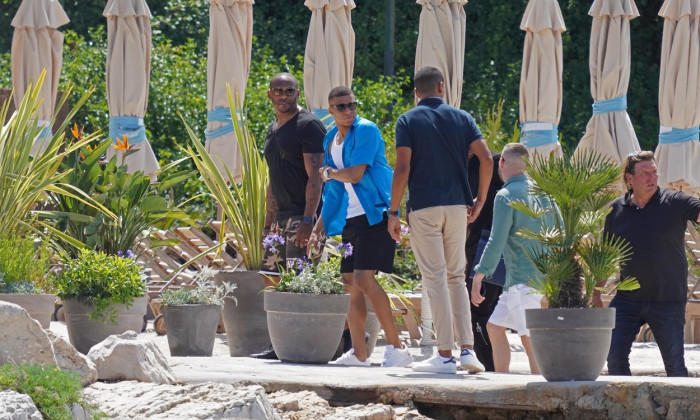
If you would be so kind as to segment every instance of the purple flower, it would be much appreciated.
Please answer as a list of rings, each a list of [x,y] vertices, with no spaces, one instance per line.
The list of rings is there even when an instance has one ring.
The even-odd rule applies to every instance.
[[[296,261],[296,269],[299,274],[307,268],[312,266],[312,262],[305,256],[301,257],[303,258],[297,258]]]
[[[401,224],[400,227],[400,231],[401,235],[409,235],[410,233],[410,228],[407,226],[409,225]]]
[[[264,248],[270,252],[277,253],[277,247],[285,244],[285,238],[280,235],[271,233],[264,237],[262,243]]]
[[[135,259],[136,256],[135,255],[131,250],[126,250],[126,252],[122,251],[123,250],[118,250],[117,252],[117,256],[120,257]]]
[[[347,258],[351,256],[353,253],[353,246],[349,243],[345,243],[341,242],[335,249],[340,252],[343,258]]]
[[[119,257],[123,257],[124,253],[122,252],[124,251],[118,250],[117,255]]]

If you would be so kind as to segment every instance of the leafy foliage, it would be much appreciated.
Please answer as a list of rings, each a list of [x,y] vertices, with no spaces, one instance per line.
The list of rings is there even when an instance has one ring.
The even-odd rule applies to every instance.
[[[142,268],[134,259],[127,256],[109,255],[103,252],[89,249],[81,249],[77,258],[66,260],[63,269],[52,278],[58,295],[61,299],[76,298],[85,303],[94,305],[94,312],[88,315],[93,320],[115,321],[116,309],[108,307],[113,304],[122,304],[130,306],[135,298],[144,296],[146,292],[146,286],[142,273]]]
[[[217,286],[212,278],[219,272],[207,266],[202,268],[194,278],[195,288],[184,287],[177,289],[167,289],[161,294],[160,301],[163,306],[184,305],[188,304],[211,305],[223,306],[225,298],[230,298],[237,303],[237,299],[233,295],[233,291],[237,288],[236,284],[225,282]]]
[[[549,196],[557,204],[561,219],[557,219],[556,228],[544,228],[539,232],[521,230],[518,234],[524,237],[540,241],[544,246],[539,249],[525,249],[542,275],[541,279],[529,279],[529,285],[546,297],[551,307],[560,308],[587,307],[598,284],[607,281],[631,256],[631,247],[624,239],[602,234],[602,229],[605,217],[609,211],[608,204],[617,194],[608,188],[618,179],[622,172],[622,168],[604,155],[592,150],[587,150],[568,159],[537,155],[527,163],[528,173],[534,183],[533,194]],[[555,209],[547,210],[529,207],[524,202],[511,203],[512,207],[533,217],[540,217]],[[640,287],[636,280],[629,278],[615,286],[623,291]]]
[[[69,420],[73,418],[71,408],[75,404],[79,404],[88,409],[95,419],[99,417],[92,407],[84,401],[82,394],[83,387],[77,374],[68,370],[62,370],[55,366],[31,364],[19,364],[8,363],[0,366],[0,389],[10,389],[22,394],[29,395],[45,419],[58,420]]]
[[[306,293],[318,295],[325,294],[344,294],[340,270],[340,257],[334,256],[315,265],[301,263],[299,268],[293,269],[285,270],[280,277],[279,282],[273,287],[275,291],[297,293]]]
[[[39,293],[51,291],[50,284],[45,280],[52,266],[51,253],[45,242],[35,243],[34,237],[2,237],[0,241],[0,293]]]

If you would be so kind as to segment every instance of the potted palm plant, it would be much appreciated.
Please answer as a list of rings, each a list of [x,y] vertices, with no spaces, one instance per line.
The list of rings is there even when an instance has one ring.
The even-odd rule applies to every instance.
[[[195,277],[194,288],[168,289],[161,294],[160,302],[167,332],[167,337],[171,356],[212,356],[216,332],[220,313],[224,303],[224,298],[229,298],[237,302],[232,293],[236,286],[235,284],[225,283],[218,285],[214,283],[213,278],[217,271],[209,267],[203,267]]]
[[[83,354],[87,354],[91,347],[109,336],[131,330],[139,332],[143,329],[147,302],[146,295],[146,286],[141,267],[134,259],[134,255],[129,250],[123,255],[110,255],[103,252],[89,249],[81,249],[76,258],[66,260],[62,268],[52,279],[57,295],[62,299],[69,339],[75,348]]]
[[[618,195],[611,187],[623,173],[621,167],[610,159],[590,149],[569,158],[537,155],[527,163],[528,174],[534,182],[533,193],[547,196],[556,202],[560,216],[555,227],[536,232],[526,230],[518,232],[522,236],[540,241],[544,246],[539,250],[527,249],[526,251],[542,275],[542,279],[530,279],[529,285],[547,299],[549,308],[526,310],[526,325],[530,331],[534,354],[543,376],[550,381],[575,380],[595,380],[603,368],[609,348],[615,317],[615,308],[591,308],[594,289],[609,291],[613,289],[628,290],[640,287],[634,278],[612,281],[612,286],[601,286],[612,279],[631,254],[630,246],[622,239],[603,235],[602,230],[609,203]],[[520,202],[511,204],[515,209],[537,218],[552,210],[531,208]]]
[[[265,286],[263,279],[259,272],[262,266],[263,254],[261,239],[266,211],[266,191],[268,183],[268,172],[266,162],[258,150],[255,140],[246,127],[245,122],[239,122],[233,97],[229,88],[228,92],[229,106],[232,112],[232,123],[242,157],[243,168],[240,174],[232,174],[228,167],[223,174],[212,157],[207,151],[203,143],[185,122],[186,129],[191,141],[185,148],[186,153],[192,160],[209,192],[222,210],[221,228],[219,232],[220,246],[228,242],[232,244],[242,261],[244,268],[234,271],[221,271],[216,278],[217,282],[237,283],[238,306],[230,298],[226,298],[222,314],[231,356],[247,356],[268,346],[270,342],[261,292]],[[228,181],[240,179],[240,182]]]
[[[31,316],[41,324],[42,328],[46,329],[50,327],[51,316],[54,312],[55,300],[55,295],[51,294],[52,288],[47,280],[47,276],[52,266],[51,257],[51,252],[45,242],[31,237],[0,237],[0,300],[17,304],[27,310]]]

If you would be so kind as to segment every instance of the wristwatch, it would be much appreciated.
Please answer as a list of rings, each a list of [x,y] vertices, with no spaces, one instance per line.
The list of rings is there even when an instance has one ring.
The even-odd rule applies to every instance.
[[[312,217],[306,216],[305,215],[302,219],[302,223],[305,224],[311,224],[312,222]]]
[[[387,210],[387,214],[390,216],[397,216],[398,218],[399,212],[398,210],[394,211],[390,210]]]

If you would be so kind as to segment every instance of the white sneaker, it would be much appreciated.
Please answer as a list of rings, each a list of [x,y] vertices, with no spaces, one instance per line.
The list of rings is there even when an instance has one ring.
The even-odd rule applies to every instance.
[[[456,374],[456,361],[454,357],[450,357],[449,359],[441,357],[439,353],[435,353],[432,357],[422,362],[412,364],[412,370],[419,372],[445,373],[450,374]]]
[[[406,367],[413,362],[413,358],[408,349],[407,348],[401,349],[397,349],[392,345],[386,345],[385,352],[382,364],[383,367]]]
[[[328,363],[334,365],[349,366],[371,366],[369,358],[364,361],[360,361],[354,354],[354,349],[351,349],[345,353],[334,361]]]
[[[469,349],[465,348],[461,350],[460,359],[460,366],[463,370],[467,370],[469,374],[470,373],[476,373],[485,371],[485,367]]]

